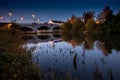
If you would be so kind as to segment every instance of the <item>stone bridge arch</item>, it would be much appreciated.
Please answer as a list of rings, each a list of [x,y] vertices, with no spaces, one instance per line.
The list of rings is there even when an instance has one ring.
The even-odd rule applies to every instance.
[[[50,32],[52,30],[47,26],[41,26],[37,28],[37,32]]]
[[[34,32],[34,30],[32,28],[28,27],[21,27],[21,30],[25,32]]]
[[[21,30],[26,31],[30,30],[31,31],[34,29],[27,27],[21,27]]]
[[[21,24],[21,27],[23,31],[27,31],[27,30],[30,31],[28,30],[32,31],[33,30],[35,32],[48,32],[61,31],[62,30],[60,26],[56,25],[42,24],[33,25],[29,24]],[[25,29],[26,30],[24,30],[24,29]]]
[[[50,28],[46,26],[41,26],[36,29],[38,30],[49,30]]]

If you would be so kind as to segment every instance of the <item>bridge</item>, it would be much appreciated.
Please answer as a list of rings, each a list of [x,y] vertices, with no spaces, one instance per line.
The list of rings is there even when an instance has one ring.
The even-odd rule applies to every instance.
[[[31,23],[33,24],[20,24],[21,28],[24,32],[25,31],[31,32],[29,31],[34,32],[51,32],[58,31],[62,31],[61,27],[59,26],[61,25],[58,25],[46,24],[45,23],[43,24]]]
[[[61,26],[61,25],[56,24],[42,23],[16,23],[20,25],[22,31],[25,31],[27,33],[31,33],[44,32],[61,32],[62,31]],[[0,25],[0,27],[5,27],[9,29],[12,24],[13,23],[7,22],[1,22]]]

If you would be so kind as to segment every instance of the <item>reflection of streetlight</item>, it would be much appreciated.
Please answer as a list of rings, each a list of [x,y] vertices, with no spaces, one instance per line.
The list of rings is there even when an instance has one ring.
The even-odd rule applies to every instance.
[[[32,17],[35,24],[35,14],[32,14]]]
[[[9,12],[10,20],[12,23],[12,12]]]

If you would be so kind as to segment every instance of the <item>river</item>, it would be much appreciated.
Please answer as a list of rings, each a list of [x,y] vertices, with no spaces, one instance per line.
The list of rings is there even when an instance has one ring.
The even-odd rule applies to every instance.
[[[39,66],[41,70],[45,73],[53,73],[55,72],[60,75],[64,75],[69,72],[73,79],[80,80],[120,80],[120,65],[119,60],[120,62],[120,39],[119,35],[114,34],[110,35],[104,34],[100,35],[92,34],[82,34],[78,36],[69,36],[61,34],[44,34],[46,33],[42,34],[34,35],[28,34],[23,36],[22,39],[27,42],[24,46],[26,48],[32,52],[32,61]]]

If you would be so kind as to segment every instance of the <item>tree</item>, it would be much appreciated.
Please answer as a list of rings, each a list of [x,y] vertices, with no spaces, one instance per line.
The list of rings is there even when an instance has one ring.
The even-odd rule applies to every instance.
[[[77,17],[74,15],[73,14],[70,20],[71,25],[72,24],[76,22]]]
[[[110,27],[111,31],[118,32],[116,31],[120,31],[120,12],[118,12],[116,16],[115,14],[111,21],[109,21],[108,26]]]
[[[66,32],[71,32],[72,28],[72,24],[68,21],[61,26],[65,33]]]
[[[93,19],[95,12],[89,11],[85,12],[83,14],[84,23],[86,24],[88,19]]]
[[[73,30],[75,31],[73,32],[83,32],[85,30],[84,23],[81,19],[82,18],[77,18],[75,23],[73,24],[72,29]]]
[[[87,32],[91,32],[95,30],[96,28],[95,24],[96,26],[96,24],[94,20],[95,19],[88,19],[86,25],[85,23],[86,30]]]
[[[97,20],[100,21],[102,23],[108,23],[111,19],[112,21],[113,16],[112,12],[113,14],[113,12],[110,8],[109,6],[105,6],[105,7],[99,15],[98,13]]]
[[[106,21],[108,21],[112,19],[113,15],[112,13],[114,12],[110,9],[110,7],[109,6],[105,6],[104,10],[103,8],[103,13],[104,11]]]

